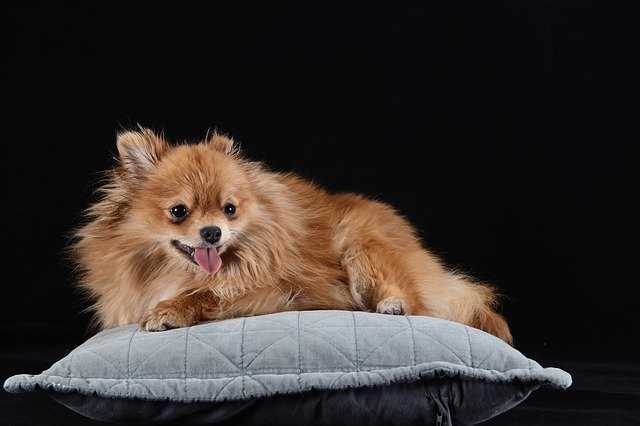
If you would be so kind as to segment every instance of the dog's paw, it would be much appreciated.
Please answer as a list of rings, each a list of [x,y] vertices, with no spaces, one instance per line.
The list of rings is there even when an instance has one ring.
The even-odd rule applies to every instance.
[[[146,314],[140,324],[140,329],[147,331],[162,331],[175,328],[186,327],[194,324],[195,322],[191,317],[188,312],[182,311],[171,304],[161,303]]]
[[[405,315],[407,311],[406,304],[402,299],[394,297],[389,297],[382,300],[378,303],[376,308],[376,312],[384,314],[395,315]]]

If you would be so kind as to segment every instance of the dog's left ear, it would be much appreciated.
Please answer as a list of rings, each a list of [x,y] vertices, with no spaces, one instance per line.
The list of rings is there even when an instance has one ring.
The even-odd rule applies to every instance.
[[[209,146],[222,153],[228,155],[233,155],[238,153],[239,149],[235,141],[231,138],[225,135],[216,132],[209,136],[206,142]]]

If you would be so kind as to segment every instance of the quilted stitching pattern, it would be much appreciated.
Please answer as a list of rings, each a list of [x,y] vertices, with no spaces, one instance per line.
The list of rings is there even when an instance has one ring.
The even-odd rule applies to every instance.
[[[487,381],[519,381],[551,384],[560,387],[569,387],[571,380],[567,373],[556,369],[544,369],[495,337],[460,324],[428,317],[407,317],[343,311],[289,312],[209,323],[158,333],[141,332],[133,325],[104,331],[91,338],[40,375],[18,375],[6,381],[5,388],[9,391],[32,390],[36,387],[113,397],[131,397],[156,400],[167,399],[182,401],[214,401],[233,400],[316,389],[338,389],[412,381],[437,376],[458,376]]]

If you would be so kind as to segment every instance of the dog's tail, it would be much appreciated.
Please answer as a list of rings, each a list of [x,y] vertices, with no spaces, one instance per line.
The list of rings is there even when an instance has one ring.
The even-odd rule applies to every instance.
[[[494,288],[485,284],[470,282],[465,279],[464,284],[469,297],[469,301],[472,309],[468,321],[468,325],[485,331],[498,337],[511,345],[513,344],[513,338],[508,325],[503,316],[496,311],[499,304],[499,296]]]
[[[427,309],[425,314],[439,317],[462,323],[482,330],[496,336],[509,344],[513,344],[513,338],[506,321],[502,315],[497,312],[500,297],[494,288],[485,284],[475,282],[464,275],[453,272],[449,272],[444,275],[441,280],[432,281],[429,289],[424,298]]]
[[[503,340],[511,345],[513,344],[513,338],[508,325],[503,316],[495,311],[492,305],[483,305],[476,311],[475,316],[470,325],[494,335]]]

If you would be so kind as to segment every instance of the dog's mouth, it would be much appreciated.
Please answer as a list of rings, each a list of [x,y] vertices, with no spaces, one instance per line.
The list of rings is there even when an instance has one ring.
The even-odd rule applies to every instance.
[[[224,249],[224,246],[217,247],[209,246],[192,247],[177,240],[172,240],[171,244],[188,259],[188,260],[197,265],[207,274],[216,274],[222,265],[222,261],[220,255]]]

